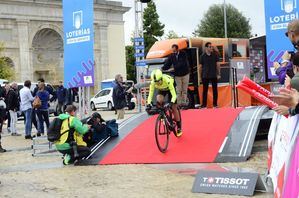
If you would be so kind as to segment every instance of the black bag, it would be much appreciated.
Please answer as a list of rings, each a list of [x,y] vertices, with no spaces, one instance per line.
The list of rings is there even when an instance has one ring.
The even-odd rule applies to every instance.
[[[59,140],[62,135],[70,131],[71,130],[64,131],[66,132],[61,133],[61,127],[64,120],[58,119],[60,118],[55,118],[50,124],[48,129],[47,132],[48,141],[50,142],[54,142]],[[69,119],[68,117],[68,121],[69,123]]]

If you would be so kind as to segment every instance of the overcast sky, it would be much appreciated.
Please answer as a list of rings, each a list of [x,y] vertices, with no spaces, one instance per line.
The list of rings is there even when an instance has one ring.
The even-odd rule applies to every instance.
[[[182,35],[187,36],[192,36],[192,33],[202,18],[204,14],[212,4],[219,4],[223,3],[223,0],[159,0],[154,0],[156,4],[158,13],[160,17],[160,21],[165,25],[165,35],[169,30],[173,30],[180,36]],[[242,12],[245,17],[250,19],[250,23],[252,27],[252,34],[256,34],[261,35],[265,34],[264,7],[264,0],[226,0],[226,3],[229,3],[235,6],[238,10]],[[135,21],[134,16],[134,0],[113,0],[116,1],[122,1],[124,6],[132,7],[130,11],[124,15],[125,25],[125,36],[126,44],[129,44],[131,35],[134,30],[134,25]]]

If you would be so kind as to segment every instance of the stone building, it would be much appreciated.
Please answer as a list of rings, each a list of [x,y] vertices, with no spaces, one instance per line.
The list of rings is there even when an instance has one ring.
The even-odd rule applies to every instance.
[[[0,0],[0,42],[4,42],[5,50],[3,54],[14,69],[15,73],[15,81],[22,82],[27,79],[31,79],[34,81],[41,77],[45,78],[50,83],[56,83],[63,78],[63,29],[62,0]],[[94,46],[96,90],[99,88],[99,85],[102,80],[114,77],[118,73],[126,75],[124,27],[123,15],[130,8],[122,6],[121,2],[108,1],[104,0],[94,0],[94,21],[95,41]]]

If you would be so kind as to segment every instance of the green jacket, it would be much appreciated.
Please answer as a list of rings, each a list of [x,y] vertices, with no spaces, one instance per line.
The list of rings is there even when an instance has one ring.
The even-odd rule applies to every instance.
[[[77,118],[69,115],[70,114],[60,114],[58,119],[65,120],[69,118],[70,118],[70,127],[75,129],[74,138],[78,145],[80,145],[78,141],[78,139],[80,139],[81,142],[83,142],[83,140],[82,138],[84,134],[88,132],[88,128],[87,125],[83,125],[81,121]],[[56,145],[57,150],[66,150],[71,149],[71,148],[70,144],[66,142],[67,136],[68,138],[68,133],[64,134],[66,135],[62,135],[59,141],[55,142],[55,147]],[[67,124],[68,126],[68,123],[64,121],[62,125]],[[63,132],[64,131],[60,132],[63,133]],[[81,137],[79,138],[77,137]],[[63,126],[62,127],[63,129]]]
[[[166,74],[163,74],[162,79],[162,83],[163,84],[159,85],[152,80],[150,84],[150,86],[149,95],[147,100],[147,104],[151,104],[154,93],[155,88],[162,91],[170,91],[171,95],[171,102],[174,104],[177,98],[176,91],[174,85],[174,79],[170,76]]]

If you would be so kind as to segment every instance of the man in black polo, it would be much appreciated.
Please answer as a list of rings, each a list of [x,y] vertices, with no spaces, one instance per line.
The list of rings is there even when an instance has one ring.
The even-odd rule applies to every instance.
[[[212,47],[211,42],[207,42],[205,45],[205,52],[201,55],[200,59],[200,63],[199,67],[201,72],[201,76],[203,85],[203,102],[201,106],[202,108],[206,108],[207,106],[207,96],[209,84],[210,82],[212,83],[213,95],[213,107],[216,108],[218,107],[217,100],[218,100],[218,96],[217,83],[221,76],[220,75],[220,64],[218,55],[214,50],[213,45]]]

